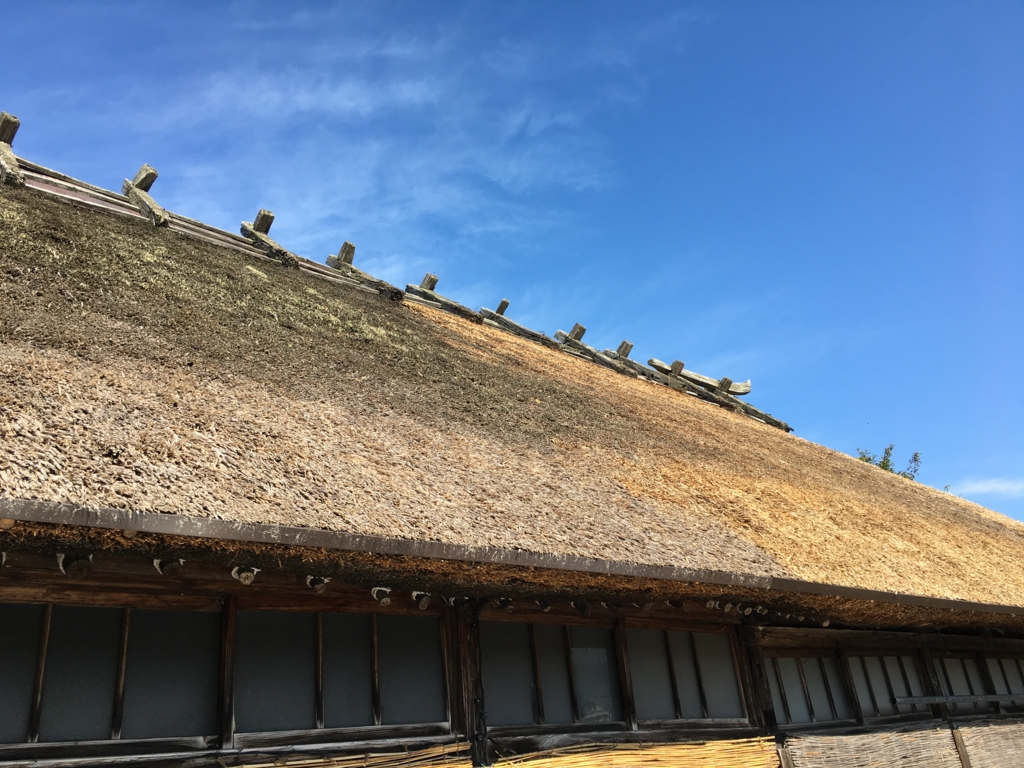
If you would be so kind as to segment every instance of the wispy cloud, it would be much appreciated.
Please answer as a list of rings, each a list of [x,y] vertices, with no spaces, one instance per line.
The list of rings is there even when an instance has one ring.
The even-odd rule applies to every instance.
[[[955,493],[966,496],[975,495],[990,495],[1011,498],[1024,498],[1024,479],[989,478],[964,481],[951,489]]]

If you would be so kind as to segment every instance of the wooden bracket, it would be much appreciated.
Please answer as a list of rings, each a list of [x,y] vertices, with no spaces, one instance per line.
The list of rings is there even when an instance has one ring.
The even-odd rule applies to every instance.
[[[170,220],[169,214],[150,196],[149,191],[158,176],[158,172],[148,164],[144,164],[136,174],[132,180],[124,180],[122,187],[122,191],[151,222],[155,226],[167,226]]]
[[[7,183],[15,185],[24,185],[24,179],[13,151],[11,145],[20,125],[20,120],[16,117],[5,112],[0,112],[0,183]]]
[[[337,269],[353,265],[356,246],[349,241],[345,241],[341,247],[337,255],[332,255],[327,258],[327,266]]]
[[[574,341],[581,341],[586,332],[586,328],[579,323],[575,323],[568,335],[568,337]]]
[[[627,358],[631,352],[634,345],[628,341],[623,340],[618,347],[616,351],[617,355],[623,358]]]
[[[241,234],[250,239],[253,245],[270,256],[280,261],[286,266],[298,268],[299,258],[279,245],[267,235],[274,220],[274,214],[268,210],[262,209],[258,212],[254,222],[241,222]]]
[[[434,291],[438,282],[438,276],[431,273],[427,273],[421,282],[419,288],[429,291]]]
[[[509,299],[503,298],[500,302],[496,310],[496,314],[503,316],[510,305]]]

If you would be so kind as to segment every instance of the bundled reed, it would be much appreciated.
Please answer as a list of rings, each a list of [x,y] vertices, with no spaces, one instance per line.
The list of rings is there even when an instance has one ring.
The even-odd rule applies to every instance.
[[[456,743],[419,749],[382,753],[370,753],[324,758],[283,759],[271,762],[245,764],[242,768],[471,768],[472,762],[468,755],[470,747],[469,743]]]
[[[523,766],[527,768],[643,768],[650,766],[661,768],[779,768],[779,759],[772,737],[665,745],[643,744],[592,745],[557,749],[535,754],[502,759],[496,762],[497,766]]]

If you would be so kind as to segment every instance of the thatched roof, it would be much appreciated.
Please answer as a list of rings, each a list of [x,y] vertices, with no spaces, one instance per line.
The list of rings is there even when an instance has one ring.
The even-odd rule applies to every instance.
[[[1024,526],[996,513],[657,384],[628,377],[470,320],[331,283],[130,218],[74,207],[36,191],[4,187],[0,200],[0,497],[70,502],[82,505],[322,530],[414,541],[769,577],[1006,605],[1022,605]]]

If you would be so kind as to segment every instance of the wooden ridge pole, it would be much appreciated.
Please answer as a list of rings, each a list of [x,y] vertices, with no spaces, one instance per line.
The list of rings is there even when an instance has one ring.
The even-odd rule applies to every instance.
[[[0,183],[8,183],[14,185],[23,185],[25,182],[18,163],[11,146],[20,125],[20,119],[6,112],[0,112]]]

